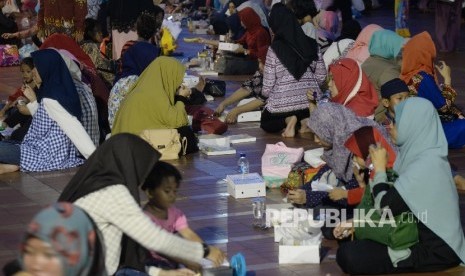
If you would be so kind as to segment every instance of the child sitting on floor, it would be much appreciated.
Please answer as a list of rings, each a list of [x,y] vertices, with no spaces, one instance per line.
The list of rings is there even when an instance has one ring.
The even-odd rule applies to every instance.
[[[175,202],[180,182],[182,178],[180,172],[172,165],[163,161],[159,161],[155,166],[143,185],[142,189],[146,192],[149,202],[144,206],[144,210],[154,223],[171,233],[177,233],[184,238],[192,241],[203,242],[201,238],[192,230],[189,227],[184,213],[179,209],[173,206]],[[151,252],[151,256],[148,258],[147,265],[159,267],[165,269],[174,269],[178,268],[180,260],[169,259],[154,252]],[[191,264],[184,263],[186,266],[191,267]]]
[[[0,126],[8,130],[2,134],[7,133],[11,140],[21,142],[28,130],[32,119],[26,106],[28,102],[27,98],[23,95],[24,87],[28,86],[35,90],[38,88],[32,77],[32,71],[34,67],[33,61],[31,57],[27,57],[22,60],[20,65],[20,69],[23,79],[23,85],[13,94],[9,96],[7,101],[0,111]],[[14,127],[19,124],[21,126],[14,131],[11,132]]]
[[[408,87],[400,78],[396,78],[389,81],[382,85],[380,90],[382,98],[382,103],[386,110],[385,115],[386,117],[384,125],[391,129],[392,129],[392,123],[395,123],[394,119],[395,115],[394,108],[401,102],[405,100],[409,97],[410,92]],[[457,173],[454,169],[452,173],[457,189],[465,190],[465,178]]]

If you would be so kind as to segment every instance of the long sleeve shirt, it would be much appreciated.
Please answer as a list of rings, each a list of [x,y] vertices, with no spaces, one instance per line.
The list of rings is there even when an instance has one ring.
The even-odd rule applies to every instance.
[[[316,91],[320,95],[320,86],[325,82],[327,71],[322,57],[319,53],[319,59],[311,64],[299,81],[295,79],[281,62],[270,46],[267,54],[266,59],[263,77],[263,82],[262,95],[267,98],[266,109],[271,113],[283,113],[306,109],[308,108],[308,100],[306,94],[308,90]]]
[[[120,260],[121,250],[121,241],[124,233],[142,246],[149,250],[155,251],[168,256],[177,257],[199,263],[203,255],[203,248],[200,243],[188,241],[167,232],[156,225],[145,215],[143,211],[124,185],[112,185],[92,193],[77,200],[75,204],[83,209],[88,213],[102,233],[105,244],[105,260],[107,271],[111,276],[116,272]],[[150,275],[156,275],[155,272],[149,271]]]

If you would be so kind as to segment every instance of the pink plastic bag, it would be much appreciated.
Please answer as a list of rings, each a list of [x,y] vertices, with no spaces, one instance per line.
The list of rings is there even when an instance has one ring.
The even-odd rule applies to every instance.
[[[293,164],[301,161],[303,157],[304,152],[304,148],[293,148],[287,147],[283,142],[279,142],[275,144],[267,144],[264,153],[262,157],[262,174],[267,186],[271,188],[279,188],[281,185],[287,178]]]

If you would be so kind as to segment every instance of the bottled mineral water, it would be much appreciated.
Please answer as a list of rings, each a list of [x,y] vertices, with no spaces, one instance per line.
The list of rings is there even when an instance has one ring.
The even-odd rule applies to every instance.
[[[241,153],[238,162],[238,170],[240,174],[248,174],[249,172],[249,162],[246,157],[246,155],[245,153]]]

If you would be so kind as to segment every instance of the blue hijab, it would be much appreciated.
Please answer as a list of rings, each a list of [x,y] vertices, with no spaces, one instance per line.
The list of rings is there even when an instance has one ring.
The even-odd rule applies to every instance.
[[[429,101],[418,97],[414,97],[400,103],[396,108],[397,143],[399,147],[399,152],[393,169],[400,175],[394,186],[410,209],[426,226],[449,245],[461,260],[465,263],[465,239],[460,220],[459,200],[448,159],[448,144],[437,111]],[[432,204],[438,201],[438,195],[441,200],[440,204]],[[419,213],[423,216],[418,217]]]
[[[149,64],[159,56],[160,50],[158,47],[148,42],[141,41],[136,43],[127,49],[121,58],[122,60],[122,72],[115,80],[115,82],[122,78],[132,75],[136,75],[138,76],[146,69]]]
[[[235,40],[239,40],[245,33],[245,29],[242,27],[240,19],[238,13],[235,13],[226,18],[229,28],[233,35],[232,35],[231,39],[235,41]]]
[[[393,59],[397,57],[406,41],[405,38],[390,30],[384,29],[374,32],[370,41],[369,46],[369,51],[370,55],[379,56],[388,59]]]
[[[42,80],[42,84],[41,84],[37,94],[38,101],[47,98],[55,100],[72,115],[81,120],[82,114],[81,106],[79,96],[68,68],[61,56],[56,50],[50,49],[37,50],[31,54],[36,68]]]

